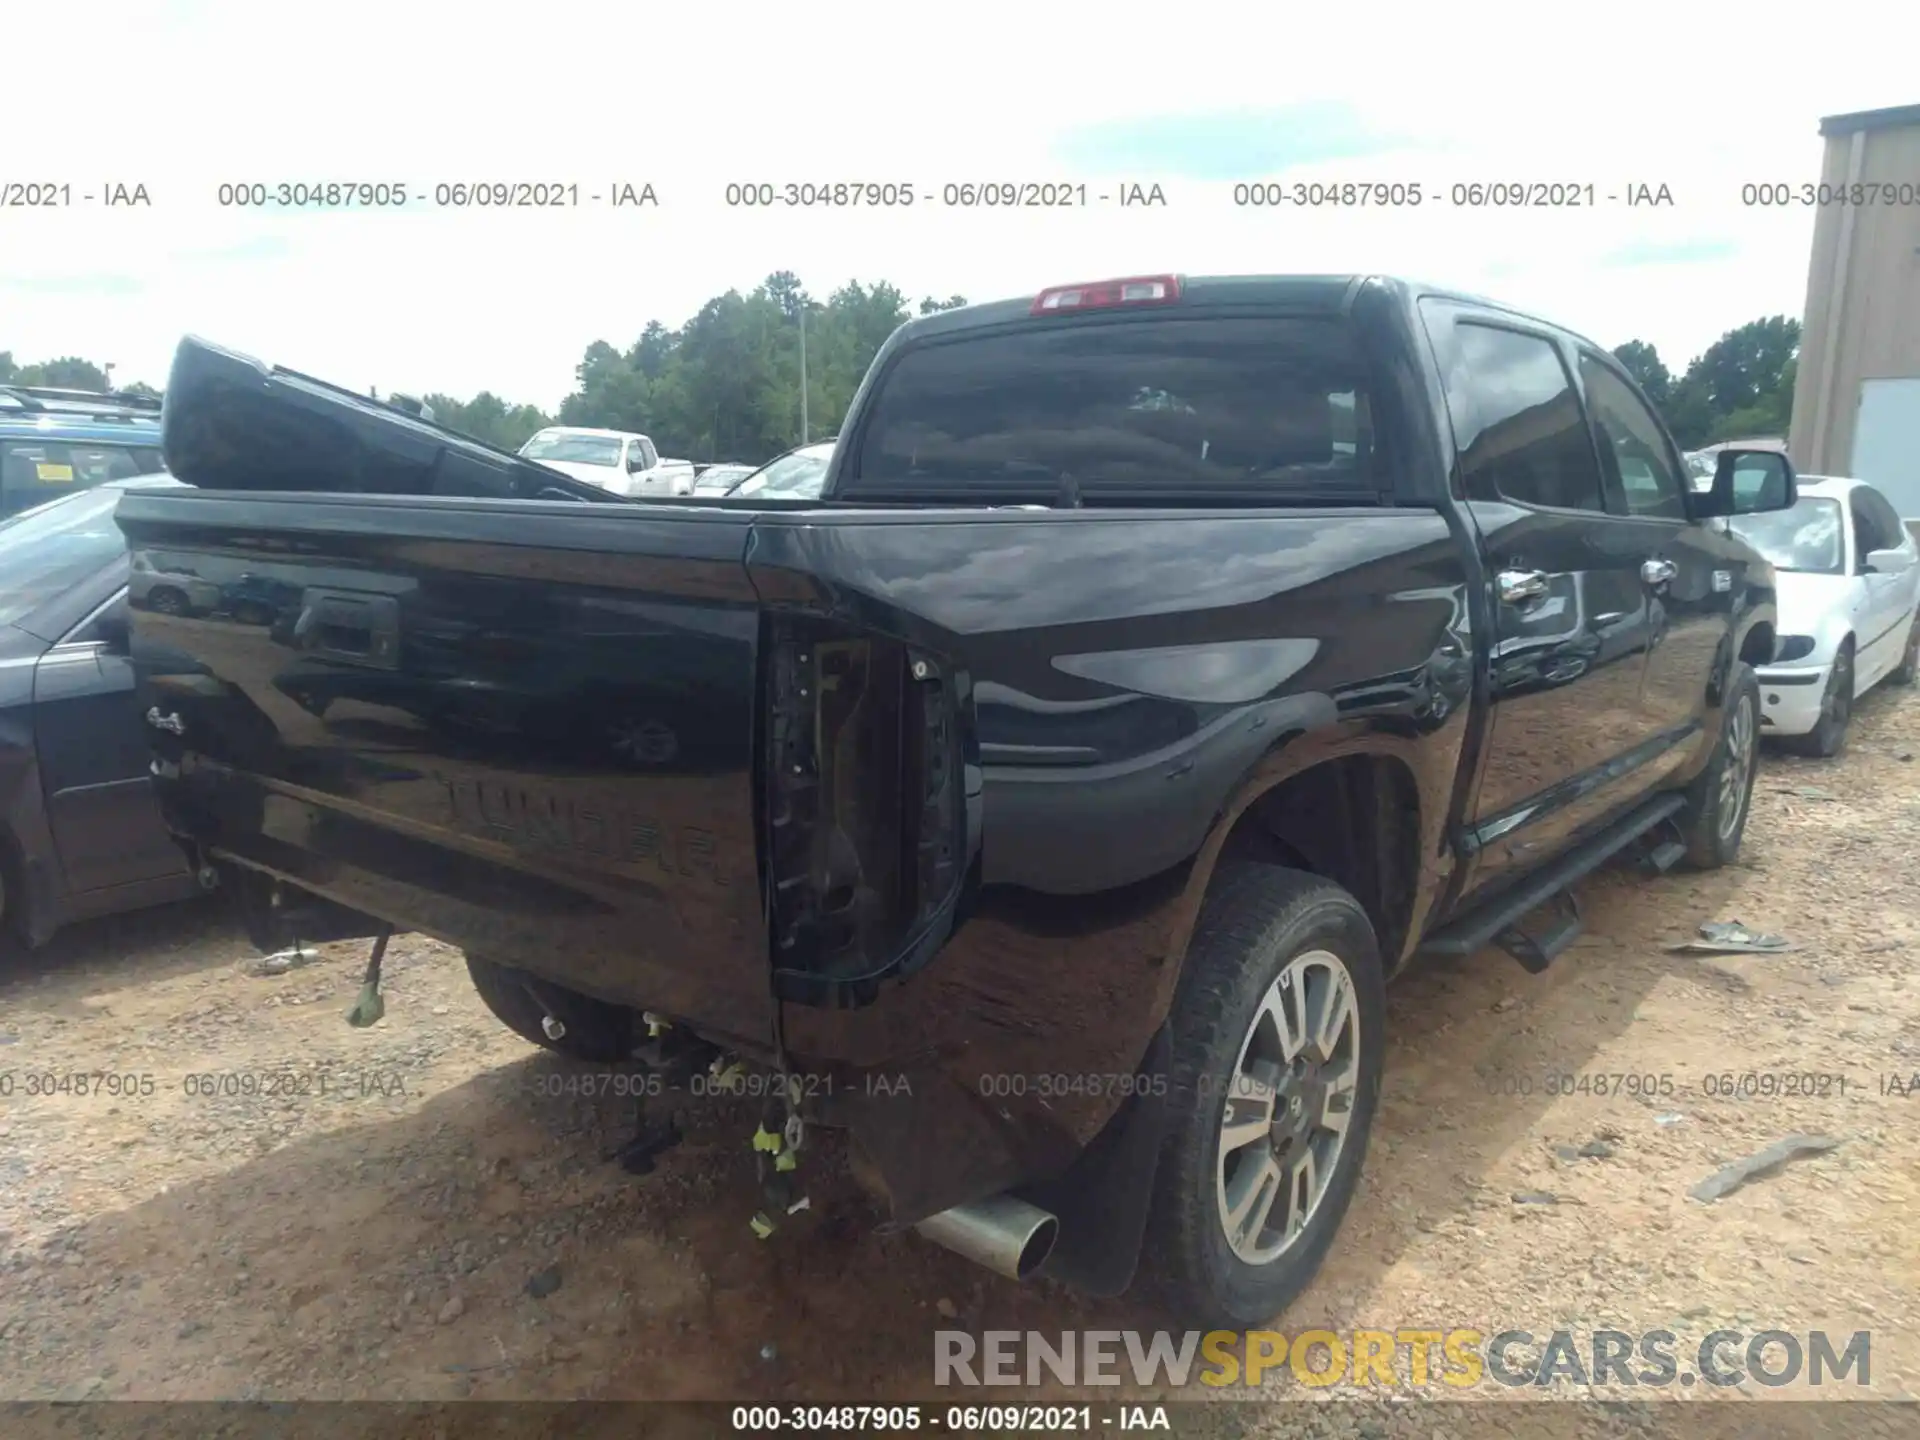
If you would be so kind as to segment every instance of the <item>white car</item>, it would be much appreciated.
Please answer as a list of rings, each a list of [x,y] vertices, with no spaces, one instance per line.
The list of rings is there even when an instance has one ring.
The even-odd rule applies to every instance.
[[[693,493],[700,495],[724,495],[729,493],[746,478],[753,473],[756,467],[743,464],[722,463],[709,465],[698,470]]]
[[[555,426],[543,429],[528,439],[518,452],[520,456],[622,495],[636,498],[684,496],[693,492],[695,476],[691,461],[660,458],[651,438],[639,433],[596,428]]]
[[[1778,637],[1774,662],[1756,670],[1762,697],[1762,733],[1789,739],[1794,749],[1826,758],[1843,747],[1855,701],[1884,679],[1911,686],[1920,670],[1920,548],[1885,497],[1875,487],[1855,479],[1801,476],[1797,503],[1790,510],[1733,518],[1729,527],[1775,566],[1778,591]]]
[[[819,498],[835,447],[834,438],[797,447],[779,456],[753,472],[730,492],[731,498],[742,499],[755,497],[793,499]]]

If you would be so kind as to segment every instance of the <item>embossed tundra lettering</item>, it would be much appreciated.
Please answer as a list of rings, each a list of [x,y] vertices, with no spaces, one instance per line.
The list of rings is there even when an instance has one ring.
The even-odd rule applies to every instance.
[[[689,878],[703,876],[721,888],[731,883],[714,833],[697,827],[681,827],[675,832],[655,820],[600,803],[577,802],[552,793],[482,780],[457,780],[436,776],[446,790],[450,822],[456,827],[519,849],[559,854],[607,863],[656,867],[663,875]]]

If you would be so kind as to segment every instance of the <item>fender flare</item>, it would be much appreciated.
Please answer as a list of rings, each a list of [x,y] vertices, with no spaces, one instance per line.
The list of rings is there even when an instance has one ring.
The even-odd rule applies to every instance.
[[[1282,737],[1243,777],[1220,810],[1190,868],[1184,886],[1170,913],[1162,974],[1154,1002],[1153,1020],[1160,1025],[1169,1013],[1201,909],[1226,846],[1242,818],[1270,792],[1317,767],[1346,758],[1361,757],[1397,761],[1411,783],[1416,811],[1418,870],[1415,898],[1399,954],[1383,955],[1390,976],[1399,970],[1415,945],[1425,919],[1453,865],[1452,854],[1442,844],[1457,762],[1423,781],[1422,751],[1433,744],[1387,733],[1366,722],[1351,722]]]

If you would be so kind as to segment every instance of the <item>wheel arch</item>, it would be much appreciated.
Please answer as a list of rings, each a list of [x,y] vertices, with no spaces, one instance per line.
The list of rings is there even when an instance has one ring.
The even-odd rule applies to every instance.
[[[1356,897],[1374,925],[1389,975],[1401,968],[1449,869],[1442,837],[1459,751],[1373,730],[1343,731],[1297,736],[1277,747],[1243,780],[1219,814],[1191,868],[1171,922],[1161,1014],[1167,1013],[1202,907],[1224,862],[1252,860],[1302,870],[1341,885]]]

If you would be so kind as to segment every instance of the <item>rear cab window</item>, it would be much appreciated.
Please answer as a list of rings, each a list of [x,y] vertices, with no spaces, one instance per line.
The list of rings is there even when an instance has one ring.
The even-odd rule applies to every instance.
[[[924,341],[903,349],[880,380],[837,490],[846,500],[1056,504],[1070,492],[1086,505],[1270,504],[1379,505],[1388,486],[1380,467],[1366,357],[1349,322],[1336,316],[1178,316],[1163,314],[1003,326]]]

